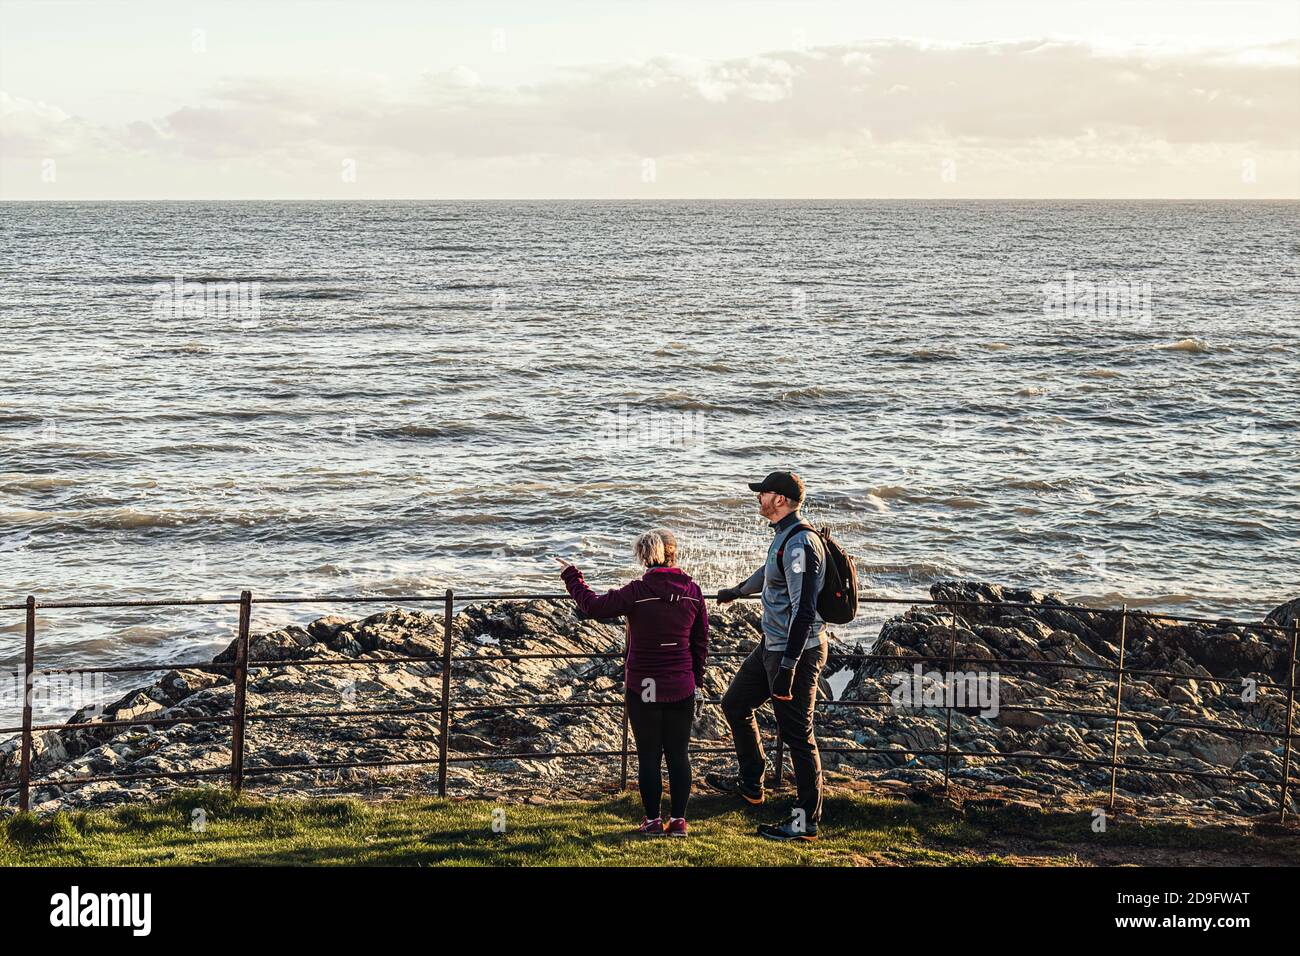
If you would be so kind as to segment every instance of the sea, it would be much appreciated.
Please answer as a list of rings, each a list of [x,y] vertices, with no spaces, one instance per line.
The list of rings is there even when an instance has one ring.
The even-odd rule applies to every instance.
[[[0,208],[0,601],[104,601],[285,596],[332,598],[316,603],[253,606],[254,632],[330,614],[366,615],[389,605],[347,603],[348,596],[464,595],[561,593],[556,556],[577,563],[595,588],[616,587],[637,573],[631,543],[644,530],[667,527],[679,537],[682,564],[708,591],[737,582],[760,564],[771,534],[747,485],[777,468],[798,471],[808,486],[807,518],[829,529],[856,558],[865,590],[878,597],[925,598],[933,581],[962,578],[1051,591],[1092,604],[1254,620],[1300,593],[1300,210],[1297,202],[927,201],[682,201],[498,202],[7,202]],[[148,665],[205,659],[234,638],[237,607],[41,609],[36,636],[38,667]],[[0,611],[0,672],[22,667],[23,611]],[[900,606],[872,605],[839,636],[868,644]],[[100,675],[88,696],[110,696],[142,681],[137,675]],[[0,698],[0,724],[17,713],[12,686]]]

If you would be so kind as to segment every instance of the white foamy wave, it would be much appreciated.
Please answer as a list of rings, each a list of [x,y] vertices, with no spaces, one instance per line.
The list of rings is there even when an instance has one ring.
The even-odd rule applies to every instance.
[[[1155,346],[1156,350],[1173,351],[1201,354],[1213,351],[1212,347],[1205,340],[1194,338],[1185,338],[1172,343],[1168,343]]]

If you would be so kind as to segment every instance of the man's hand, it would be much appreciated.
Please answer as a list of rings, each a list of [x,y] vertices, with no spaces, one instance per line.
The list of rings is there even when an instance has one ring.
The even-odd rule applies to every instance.
[[[718,591],[717,596],[718,603],[725,604],[732,602],[743,596],[738,588],[723,588]]]
[[[566,569],[573,566],[571,563],[565,560],[557,555],[554,555],[554,560],[560,564],[562,568]]]
[[[792,699],[792,688],[794,676],[794,668],[782,666],[773,681],[772,690],[772,697],[777,700],[787,701]]]

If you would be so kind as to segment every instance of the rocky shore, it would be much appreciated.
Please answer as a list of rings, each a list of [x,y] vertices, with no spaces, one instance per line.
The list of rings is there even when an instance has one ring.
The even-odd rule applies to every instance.
[[[887,621],[870,651],[832,639],[831,682],[823,681],[819,733],[828,777],[923,790],[942,783],[944,737],[948,722],[933,672],[944,671],[955,627],[956,671],[995,693],[994,700],[960,699],[952,723],[951,780],[965,790],[1045,805],[1109,793],[1110,769],[1086,761],[1110,761],[1115,697],[1114,675],[1092,670],[1118,660],[1118,619],[1043,593],[968,582],[943,582],[930,589],[939,601],[979,601],[979,608],[914,607]],[[353,793],[375,796],[436,791],[441,674],[439,661],[385,662],[386,658],[439,654],[442,636],[441,616],[392,609],[358,621],[329,617],[255,636],[251,643],[246,744],[247,790],[277,796]],[[531,654],[618,653],[623,633],[617,622],[579,620],[569,602],[489,602],[467,607],[453,618],[454,653],[477,658],[454,663],[449,794],[542,800],[587,795],[618,785],[618,757],[544,758],[548,752],[619,749],[622,725],[619,706],[476,711],[472,707],[509,702],[619,702],[622,663],[616,658],[534,658]],[[1118,797],[1146,809],[1251,815],[1277,811],[1283,740],[1242,731],[1282,732],[1286,716],[1286,692],[1256,685],[1286,682],[1291,644],[1286,634],[1229,624],[1189,624],[1132,614],[1125,639],[1125,667],[1180,675],[1125,677],[1119,752],[1121,763],[1243,776],[1241,782],[1123,769],[1118,780]],[[36,736],[33,774],[52,778],[33,789],[32,808],[42,811],[122,803],[224,778],[196,777],[174,781],[118,779],[75,785],[77,777],[230,767],[230,726],[204,723],[46,731]],[[221,715],[232,711],[234,686],[222,671],[171,671],[104,707],[82,709],[68,723]],[[712,609],[712,651],[746,652],[759,640],[759,608],[749,603]],[[15,808],[19,740],[0,743],[0,811]],[[697,725],[697,747],[728,749],[730,736],[718,707],[710,706]],[[721,657],[708,671],[706,695],[719,698],[741,658]],[[301,765],[391,760],[431,761],[389,768],[295,769]],[[418,714],[307,718],[298,713],[412,709]],[[1300,611],[1298,600],[1275,610],[1268,621],[1288,626]],[[696,772],[730,763],[725,754],[697,757]],[[1035,667],[980,665],[994,658],[1033,660]],[[759,721],[769,740],[775,725],[765,707]],[[349,666],[311,663],[338,656],[359,662]],[[1044,603],[1033,609],[999,607],[1001,601]],[[918,674],[908,656],[934,656]],[[836,752],[856,746],[885,751],[874,755]],[[455,760],[469,754],[501,755],[473,763]],[[1155,723],[1160,718],[1214,729]],[[214,659],[232,661],[233,644]],[[256,668],[258,662],[288,662],[286,666]],[[1297,809],[1297,784],[1288,802]]]

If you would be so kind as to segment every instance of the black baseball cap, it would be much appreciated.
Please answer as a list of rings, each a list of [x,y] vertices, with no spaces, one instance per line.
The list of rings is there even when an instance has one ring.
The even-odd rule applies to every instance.
[[[748,487],[755,492],[772,492],[780,494],[796,504],[803,502],[805,492],[803,480],[796,473],[781,471],[769,473],[760,483],[749,483]]]

